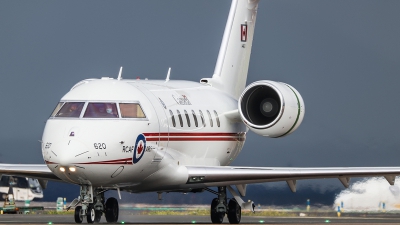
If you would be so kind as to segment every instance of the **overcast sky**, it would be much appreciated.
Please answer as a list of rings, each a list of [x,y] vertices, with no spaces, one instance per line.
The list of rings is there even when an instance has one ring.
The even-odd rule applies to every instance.
[[[297,131],[287,137],[278,139],[268,139],[249,133],[244,149],[233,165],[250,166],[400,166],[399,114],[400,80],[400,1],[342,0],[329,1],[319,0],[307,1],[261,0],[259,7],[248,79],[248,83],[259,80],[267,79],[289,83],[302,94],[306,107],[306,113],[302,124]],[[61,97],[77,82],[87,78],[116,77],[120,66],[124,67],[123,78],[134,78],[165,79],[168,67],[172,67],[171,78],[195,81],[212,76],[231,0],[205,0],[193,1],[181,0],[111,1],[21,1],[1,0],[0,5],[0,135],[1,151],[0,160],[5,163],[43,163],[39,142],[46,120]]]

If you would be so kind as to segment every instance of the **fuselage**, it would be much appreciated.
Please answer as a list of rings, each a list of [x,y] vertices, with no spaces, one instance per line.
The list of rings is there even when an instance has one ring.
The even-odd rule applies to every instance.
[[[77,84],[62,98],[46,124],[42,139],[43,143],[42,148],[43,157],[49,168],[61,179],[67,182],[79,184],[88,184],[105,188],[121,187],[131,191],[138,191],[157,190],[155,178],[163,170],[162,176],[171,176],[170,180],[180,176],[174,173],[186,165],[202,165],[217,166],[228,165],[237,157],[243,146],[247,129],[243,122],[234,122],[225,117],[225,113],[237,109],[237,100],[227,94],[207,85],[186,81],[117,80],[110,78],[84,80]]]

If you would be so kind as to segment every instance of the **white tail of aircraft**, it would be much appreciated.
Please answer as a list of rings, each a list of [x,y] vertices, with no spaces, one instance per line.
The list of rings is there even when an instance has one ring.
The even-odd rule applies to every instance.
[[[238,99],[246,85],[247,76],[251,52],[258,5],[259,0],[249,0],[247,1],[233,0],[222,40],[216,65],[212,79],[202,79],[202,82],[208,83],[214,87],[223,91],[231,95],[236,99]]]

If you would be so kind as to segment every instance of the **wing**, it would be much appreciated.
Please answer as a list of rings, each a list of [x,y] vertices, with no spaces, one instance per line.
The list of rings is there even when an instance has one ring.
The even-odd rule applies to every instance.
[[[332,178],[338,178],[346,188],[349,184],[350,177],[371,177],[384,176],[392,186],[394,183],[395,177],[400,174],[400,167],[338,167],[304,168],[280,167],[230,167],[226,166],[216,167],[203,167],[187,166],[188,174],[188,179],[187,184],[202,184],[206,186],[223,186],[243,184],[268,182],[279,181],[287,181],[289,186],[294,193],[295,191],[296,180],[305,179]]]
[[[58,177],[54,175],[48,167],[44,164],[0,164],[0,174],[9,175],[21,176],[26,177],[38,179],[42,180],[46,180],[61,181]]]

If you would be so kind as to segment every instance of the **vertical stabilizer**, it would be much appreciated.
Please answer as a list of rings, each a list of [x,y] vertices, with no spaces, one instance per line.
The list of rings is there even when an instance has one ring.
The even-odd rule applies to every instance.
[[[228,93],[237,99],[245,88],[251,51],[258,4],[259,0],[232,0],[231,6],[222,41],[215,69],[212,79],[206,79],[211,85]]]

